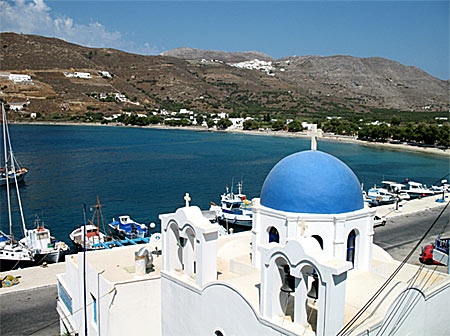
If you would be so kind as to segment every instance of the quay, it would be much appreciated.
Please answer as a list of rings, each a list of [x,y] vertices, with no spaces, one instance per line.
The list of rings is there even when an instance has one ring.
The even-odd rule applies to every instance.
[[[439,194],[422,198],[399,202],[398,210],[396,208],[396,204],[389,204],[375,207],[377,216],[384,219],[389,219],[397,217],[406,215],[410,215],[431,209],[435,209],[444,206],[450,199],[450,195],[445,193],[445,198],[442,203],[442,194]]]

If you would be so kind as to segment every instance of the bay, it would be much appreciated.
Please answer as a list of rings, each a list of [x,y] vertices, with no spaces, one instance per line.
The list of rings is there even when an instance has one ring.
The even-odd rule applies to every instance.
[[[183,206],[185,193],[189,193],[193,204],[208,210],[210,201],[218,203],[226,187],[243,180],[243,191],[250,198],[258,197],[265,178],[274,165],[287,155],[310,148],[310,140],[299,138],[262,136],[215,132],[203,132],[175,129],[158,129],[125,127],[47,125],[9,125],[15,154],[22,164],[31,169],[20,189],[27,227],[32,228],[35,215],[39,216],[57,239],[69,242],[68,234],[83,223],[83,203],[87,204],[87,217],[92,217],[91,206],[96,204],[96,197],[99,196],[105,221],[110,222],[112,218],[127,214],[137,221],[146,224],[153,222],[157,224],[155,231],[159,230],[159,214],[172,212]],[[366,189],[386,179],[400,182],[407,178],[430,185],[437,182],[449,172],[449,159],[445,157],[362,146],[358,144],[318,140],[318,149],[338,157],[352,169]],[[8,227],[5,192],[3,187],[1,199],[0,229],[8,233]],[[16,206],[14,206],[14,228],[16,236],[21,238],[20,221]]]

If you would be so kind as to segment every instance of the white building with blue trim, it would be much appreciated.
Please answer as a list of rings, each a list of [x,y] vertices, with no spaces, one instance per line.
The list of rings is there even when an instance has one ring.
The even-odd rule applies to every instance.
[[[448,304],[450,297],[450,275],[405,264],[397,274],[401,264],[373,242],[373,210],[365,207],[359,181],[349,167],[333,156],[314,150],[293,154],[280,161],[269,173],[263,185],[260,198],[253,200],[253,225],[251,231],[221,236],[218,225],[209,223],[198,207],[190,205],[187,196],[186,205],[173,213],[160,215],[163,253],[158,278],[146,287],[133,288],[130,284],[121,301],[109,298],[106,304],[97,302],[104,310],[99,318],[107,324],[90,334],[119,335],[126,329],[131,335],[310,335],[450,335]],[[81,278],[68,273],[60,278],[69,287]],[[160,323],[150,323],[148,318],[128,319],[136,311],[155,320],[159,318]],[[112,324],[121,316],[125,317],[118,330]],[[104,272],[113,280],[115,272],[113,267]],[[80,291],[65,294],[80,296]],[[79,334],[83,336],[83,330],[74,328]],[[105,258],[112,252],[104,251]]]

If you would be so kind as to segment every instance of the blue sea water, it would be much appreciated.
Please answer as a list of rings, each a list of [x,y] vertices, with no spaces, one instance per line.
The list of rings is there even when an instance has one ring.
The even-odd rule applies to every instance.
[[[87,203],[89,219],[93,214],[89,207],[95,205],[98,194],[106,224],[113,218],[127,214],[137,221],[143,223],[155,222],[159,230],[159,214],[171,212],[184,205],[184,196],[187,191],[192,199],[191,203],[208,210],[210,201],[218,202],[227,185],[243,181],[244,192],[249,198],[258,197],[265,177],[276,163],[287,155],[310,148],[310,141],[306,139],[235,134],[215,132],[200,132],[185,130],[171,130],[117,127],[44,125],[10,125],[10,132],[16,157],[31,170],[20,190],[27,226],[32,228],[35,215],[39,215],[57,239],[69,242],[68,234],[83,223],[83,204]],[[449,172],[449,160],[445,157],[367,147],[356,144],[319,140],[318,148],[339,158],[353,170],[366,189],[385,179],[401,182],[406,178],[430,185],[437,182]],[[8,233],[5,188],[2,188],[0,229]],[[16,204],[14,210],[14,229],[18,237],[22,236]]]

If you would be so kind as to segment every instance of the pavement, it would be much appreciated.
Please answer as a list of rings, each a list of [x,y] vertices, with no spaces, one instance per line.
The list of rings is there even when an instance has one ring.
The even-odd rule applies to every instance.
[[[443,208],[450,200],[450,195],[446,194],[445,197],[445,202],[439,202],[442,198],[442,194],[412,200],[399,202],[398,210],[395,204],[384,205],[376,207],[376,215],[382,218],[391,219],[389,218],[399,217],[407,215],[415,214],[432,209],[436,209]]]
[[[20,336],[24,335],[43,336],[54,336],[59,335],[59,317],[56,308],[57,288],[55,284],[48,286],[8,293],[3,293],[0,297],[0,336]]]
[[[0,272],[0,279],[8,275],[12,275],[19,278],[20,283],[12,287],[0,288],[0,297],[6,293],[10,293],[28,290],[52,285],[56,286],[57,282],[56,278],[56,274],[64,273],[66,268],[65,262],[62,262],[54,264],[48,264],[47,267],[39,266],[32,267],[10,271]]]

